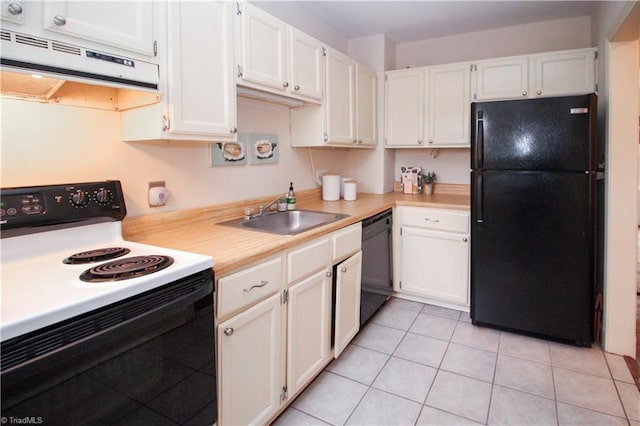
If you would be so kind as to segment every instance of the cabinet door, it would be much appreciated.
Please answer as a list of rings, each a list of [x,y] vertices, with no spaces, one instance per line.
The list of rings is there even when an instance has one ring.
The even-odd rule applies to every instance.
[[[17,24],[24,25],[25,15],[28,11],[25,11],[25,7],[28,7],[26,1],[18,0],[2,0],[0,3],[0,20],[7,22],[11,22]]]
[[[291,287],[289,291],[288,312],[287,366],[288,388],[289,395],[293,395],[319,372],[327,363],[330,357],[331,305],[331,278],[328,270],[324,270]]]
[[[219,135],[231,139],[235,139],[236,123],[236,105],[235,82],[233,71],[232,33],[231,28],[232,12],[230,3],[214,2],[168,2],[168,81],[167,102],[170,119],[169,132],[175,134],[213,136]]]
[[[218,353],[218,379],[220,407],[219,414],[219,424],[231,425],[265,424],[279,408],[281,391],[283,384],[284,361],[282,308],[280,302],[280,292],[244,312],[219,325],[217,331]]]
[[[387,73],[385,85],[386,96],[385,105],[385,144],[390,147],[399,146],[422,146],[424,131],[423,125],[424,103],[424,71],[420,69],[412,69]]]
[[[263,11],[246,3],[243,3],[240,18],[240,63],[241,71],[240,82],[245,81],[264,85],[285,93],[289,84],[286,66],[287,62],[286,41],[286,27],[285,23]]]
[[[567,52],[535,55],[533,59],[534,88],[536,96],[559,96],[585,94],[596,92],[595,71],[595,65],[596,53],[594,49]]]
[[[376,115],[376,110],[377,106],[376,99],[376,87],[377,81],[375,72],[357,64],[356,68],[357,72],[356,100],[357,134],[358,145],[376,146],[376,128],[377,124]]]
[[[338,265],[336,269],[335,310],[335,327],[334,356],[337,358],[359,331],[360,321],[361,274],[362,264],[362,251],[359,252]]]
[[[468,262],[469,256],[468,239],[466,235],[408,227],[401,227],[401,261],[400,286],[401,290],[430,298],[463,306],[468,306]]]
[[[289,33],[290,47],[291,77],[290,89],[293,94],[307,97],[319,100],[322,100],[324,80],[323,78],[324,68],[324,57],[323,53],[324,49],[320,42],[305,34],[291,27]]]
[[[481,61],[474,65],[475,75],[475,100],[512,99],[524,98],[528,97],[528,57],[515,57],[511,58]]]
[[[428,80],[428,87],[427,91],[428,101],[426,126],[427,130],[427,146],[470,146],[470,86],[471,64],[461,64],[452,66],[432,67],[427,70]]]
[[[43,1],[44,13],[44,29],[57,32],[126,50],[145,54],[154,57],[153,11],[154,3],[150,1],[78,1],[69,0],[65,1]]]
[[[325,93],[326,125],[328,142],[334,144],[346,144],[351,145],[356,142],[355,115],[355,62],[347,56],[328,48],[326,64],[326,89]]]

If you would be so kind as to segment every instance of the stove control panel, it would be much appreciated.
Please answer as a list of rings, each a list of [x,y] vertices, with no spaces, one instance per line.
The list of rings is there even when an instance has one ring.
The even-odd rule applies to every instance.
[[[0,190],[0,227],[2,237],[6,237],[55,229],[108,221],[122,220],[126,214],[126,209],[120,181],[103,181],[60,185],[51,185],[35,187],[4,188]]]

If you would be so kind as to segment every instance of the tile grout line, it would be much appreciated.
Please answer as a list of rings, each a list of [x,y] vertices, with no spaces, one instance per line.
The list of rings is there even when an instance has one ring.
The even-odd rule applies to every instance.
[[[615,380],[609,364],[609,362],[603,351],[603,354],[605,361],[608,370],[615,389],[626,419],[630,424],[630,418],[621,395],[618,385]]]

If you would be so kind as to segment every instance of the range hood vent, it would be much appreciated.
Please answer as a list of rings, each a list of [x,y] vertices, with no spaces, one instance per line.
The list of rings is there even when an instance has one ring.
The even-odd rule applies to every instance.
[[[1,29],[0,34],[1,45],[0,54],[0,81],[1,95],[9,97],[47,102],[51,102],[103,109],[123,110],[156,103],[160,100],[159,85],[159,70],[157,64],[85,48],[71,44]]]

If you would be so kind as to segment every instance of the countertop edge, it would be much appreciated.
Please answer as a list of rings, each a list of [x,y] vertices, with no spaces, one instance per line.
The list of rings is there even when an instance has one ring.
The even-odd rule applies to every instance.
[[[359,193],[357,201],[321,201],[318,190],[311,190],[298,197],[298,208],[348,214],[347,218],[295,235],[278,235],[223,226],[216,223],[231,218],[228,213],[216,212],[216,206],[166,214],[162,218],[134,217],[123,222],[123,234],[127,240],[174,249],[192,252],[214,257],[214,270],[217,278],[227,275],[261,260],[328,234],[396,206],[407,206],[469,211],[469,196],[458,194],[435,194],[431,195],[394,193],[378,194]],[[231,205],[251,205],[256,200],[249,200]]]

